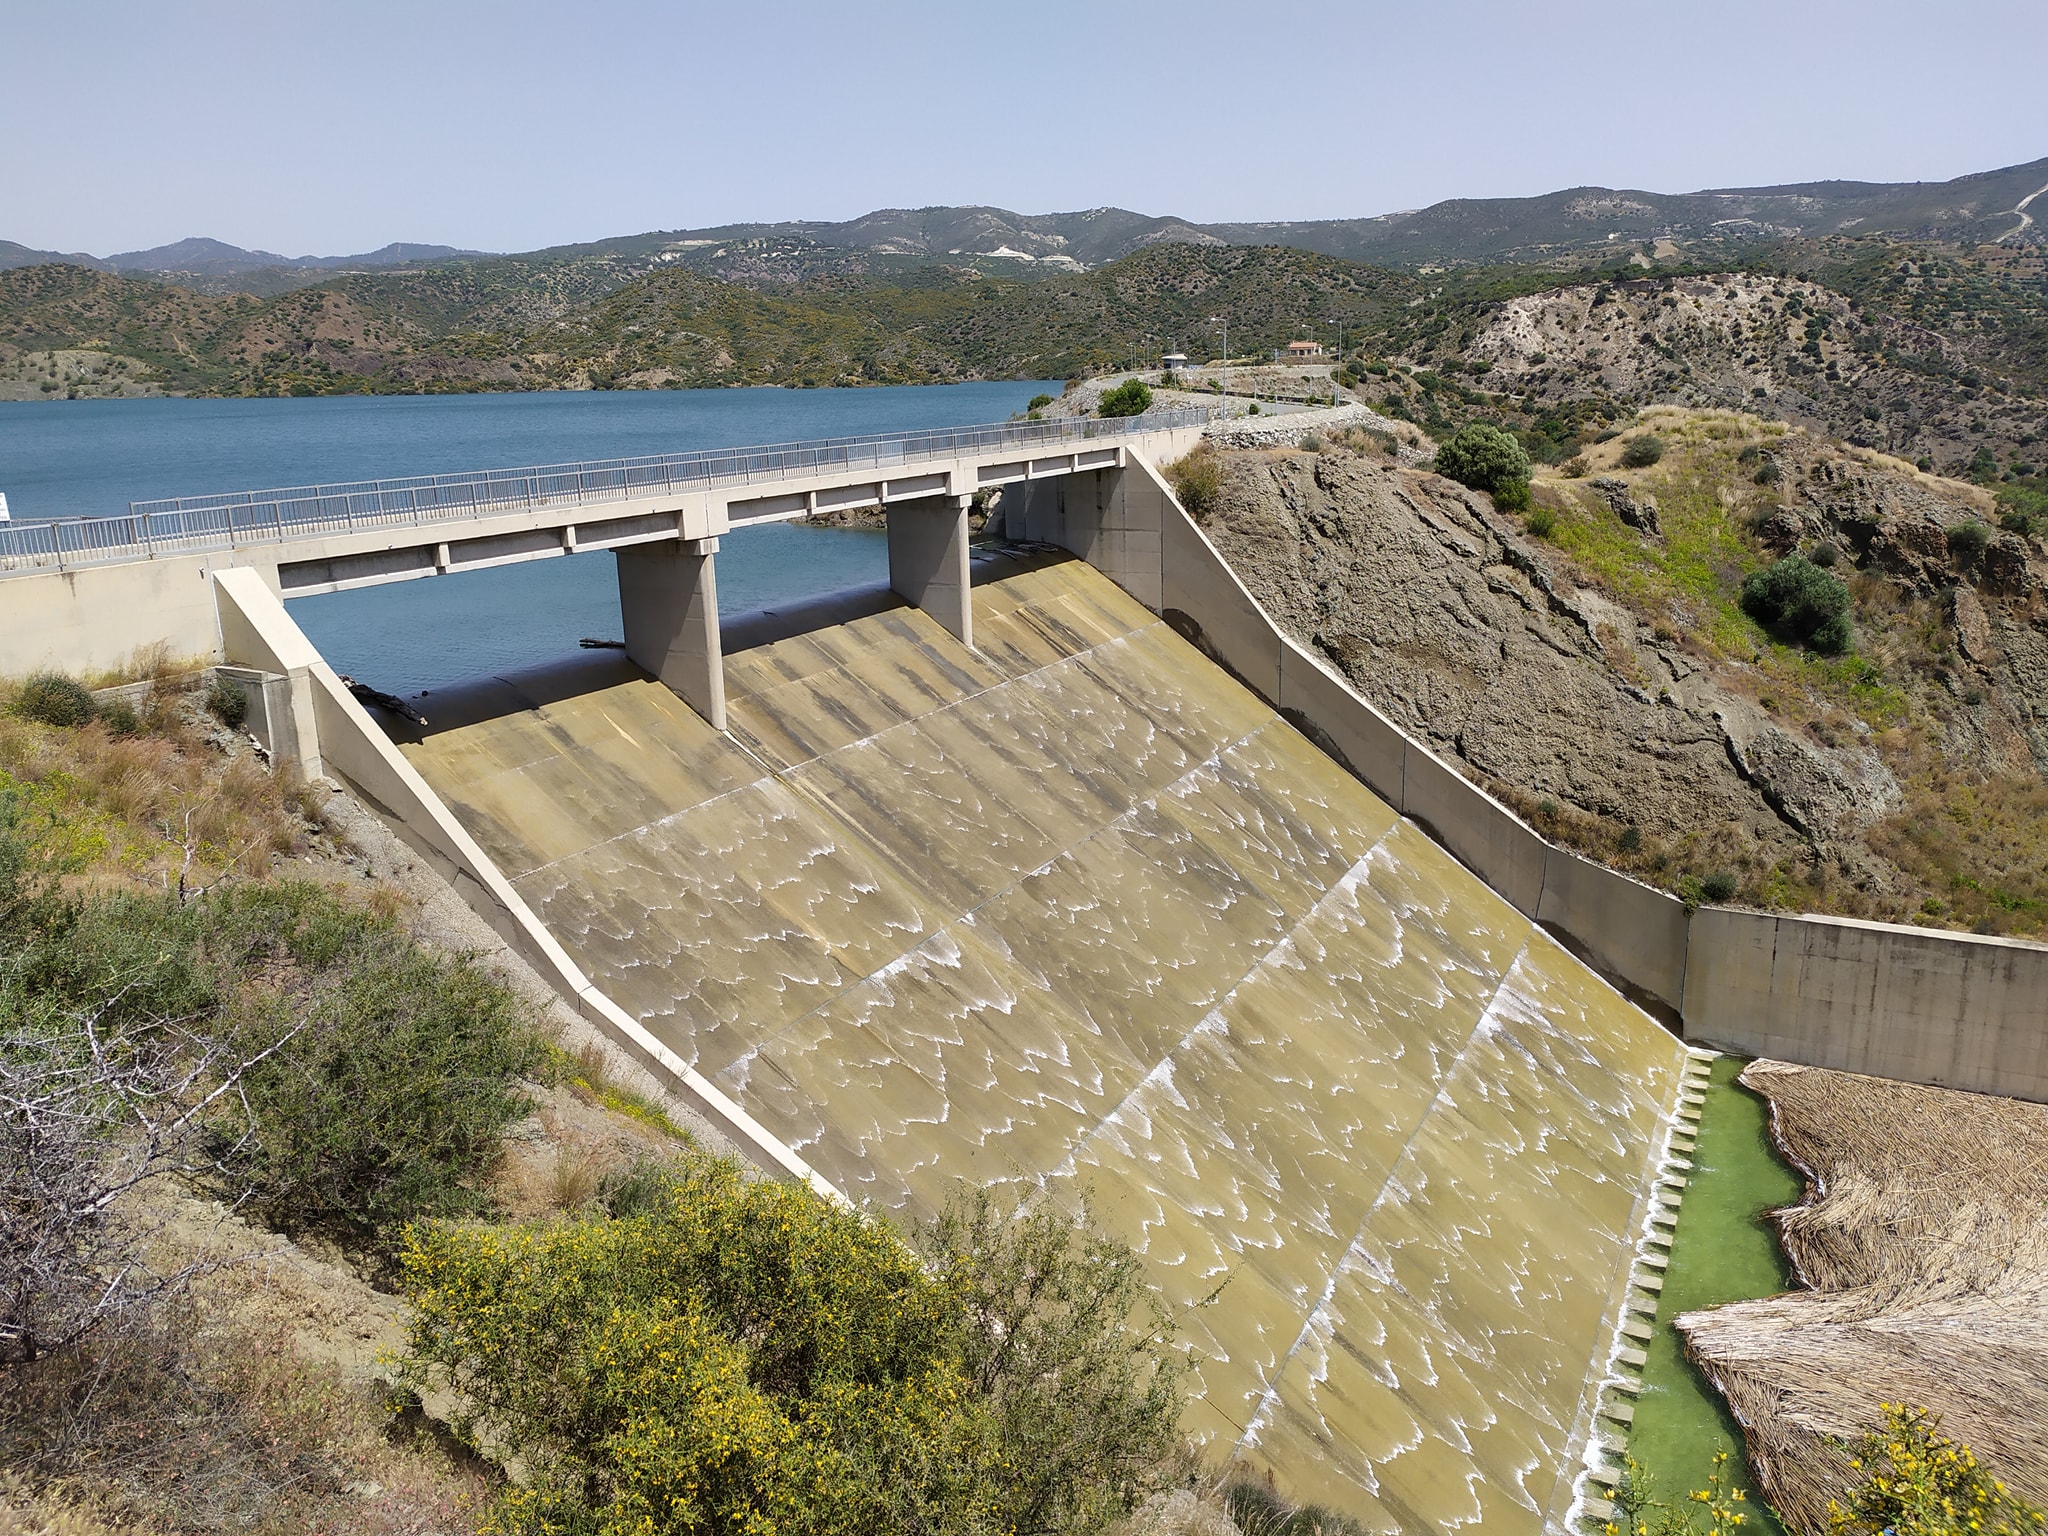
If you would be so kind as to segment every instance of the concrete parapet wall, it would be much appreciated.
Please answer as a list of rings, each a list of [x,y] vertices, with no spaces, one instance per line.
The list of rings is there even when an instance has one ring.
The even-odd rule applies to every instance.
[[[1030,504],[1025,535],[1071,547],[1165,616],[1405,816],[1412,819],[1524,914],[1542,923],[1644,1006],[1681,1026],[1686,1037],[1738,1053],[2048,1102],[2048,946],[1819,916],[1687,907],[1669,895],[1554,845],[1360,697],[1328,666],[1278,630],[1149,464],[1134,454],[1117,485],[1096,499],[1127,508],[1126,522],[1158,529],[1159,568],[1145,568],[1143,546],[1104,538],[1102,520],[1075,506],[1080,477],[1068,488],[1063,519],[1043,493]]]
[[[220,639],[210,575],[217,561],[194,555],[10,576],[0,586],[0,675],[18,675],[44,669],[72,672],[111,671],[123,665],[139,650],[163,642],[175,659],[217,659]]]
[[[291,677],[295,707],[301,711],[301,751],[358,795],[573,1005],[726,1133],[751,1159],[768,1172],[803,1180],[842,1204],[845,1197],[720,1090],[674,1054],[589,980],[421,776],[396,748],[315,650],[268,587],[246,570],[216,574],[221,629],[231,659]]]

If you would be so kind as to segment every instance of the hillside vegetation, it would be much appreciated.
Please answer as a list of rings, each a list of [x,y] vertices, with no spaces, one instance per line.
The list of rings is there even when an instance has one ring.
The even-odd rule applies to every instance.
[[[733,266],[724,279],[632,249],[606,247],[352,274],[275,296],[214,295],[66,264],[0,270],[0,389],[31,398],[164,391],[225,395],[940,382],[974,378],[1065,377],[1144,365],[1174,346],[1200,357],[1221,351],[1219,315],[1230,317],[1232,350],[1257,355],[1305,335],[1345,346],[1343,382],[1368,403],[1439,434],[1472,419],[1497,419],[1518,432],[1539,461],[1557,462],[1587,422],[1656,403],[1745,409],[1980,478],[2039,469],[2048,376],[2048,265],[2037,246],[1962,247],[1834,236],[1744,247],[1716,265],[1697,253],[1617,251],[1596,269],[1538,266],[1400,272],[1284,246],[1157,244],[1096,270],[1041,272],[1029,281],[989,266],[900,256],[890,270],[819,270],[792,282]]]
[[[1745,414],[1656,408],[1573,442],[1571,472],[1539,471],[1524,514],[1432,474],[1393,467],[1374,446],[1223,454],[1207,528],[1262,603],[1392,717],[1445,752],[1556,839],[1685,897],[2031,936],[2048,927],[2048,560],[2027,521],[1975,486],[1920,473],[1904,462]],[[1759,606],[1754,577],[1782,561],[1838,596],[1848,622],[1838,645]]]

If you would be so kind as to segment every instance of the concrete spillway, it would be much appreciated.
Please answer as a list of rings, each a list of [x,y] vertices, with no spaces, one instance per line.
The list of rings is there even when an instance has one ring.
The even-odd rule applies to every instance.
[[[1219,1456],[1234,1449],[1297,1499],[1328,1502],[1377,1528],[1535,1530],[1564,1518],[1627,1276],[1645,1186],[1677,1087],[1684,1049],[1108,579],[1078,561],[1025,565],[975,589],[973,652],[916,609],[891,610],[727,656],[728,735],[620,659],[491,683],[429,701],[436,732],[404,750],[573,956],[608,993],[852,1196],[911,1213],[934,1208],[962,1178],[1094,1195],[1099,1215],[1140,1249],[1199,1364],[1185,1425]]]

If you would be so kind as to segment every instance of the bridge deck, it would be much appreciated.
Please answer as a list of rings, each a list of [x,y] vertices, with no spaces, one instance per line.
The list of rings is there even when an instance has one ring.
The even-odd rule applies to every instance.
[[[1035,459],[1050,464],[1077,447],[1117,443],[1202,424],[1206,412],[1184,411],[1133,418],[1015,422],[568,464],[232,493],[133,503],[126,515],[0,524],[0,577],[220,551],[261,550],[270,561],[290,559],[291,547],[356,536],[352,543],[403,542],[420,532],[445,541],[486,523],[546,528],[584,520],[622,520],[718,493],[720,511],[732,500],[755,501],[753,520],[800,515],[808,505],[776,502],[773,492],[792,483],[867,485],[936,465],[972,461],[985,485],[1031,476]],[[716,536],[724,528],[709,525],[695,536]]]

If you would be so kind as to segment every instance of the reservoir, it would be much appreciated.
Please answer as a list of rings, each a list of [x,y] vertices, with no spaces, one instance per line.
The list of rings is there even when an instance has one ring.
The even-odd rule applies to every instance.
[[[115,515],[135,500],[498,467],[550,464],[1002,421],[1058,383],[1022,381],[935,386],[808,390],[761,389],[259,399],[0,403],[0,486],[16,519]],[[491,672],[537,664],[575,650],[581,637],[616,638],[621,632],[613,557],[595,554],[293,601],[292,615],[335,667],[392,692],[412,692]],[[886,579],[886,548],[879,532],[778,525],[739,531],[725,539],[718,560],[721,609],[729,615]]]

